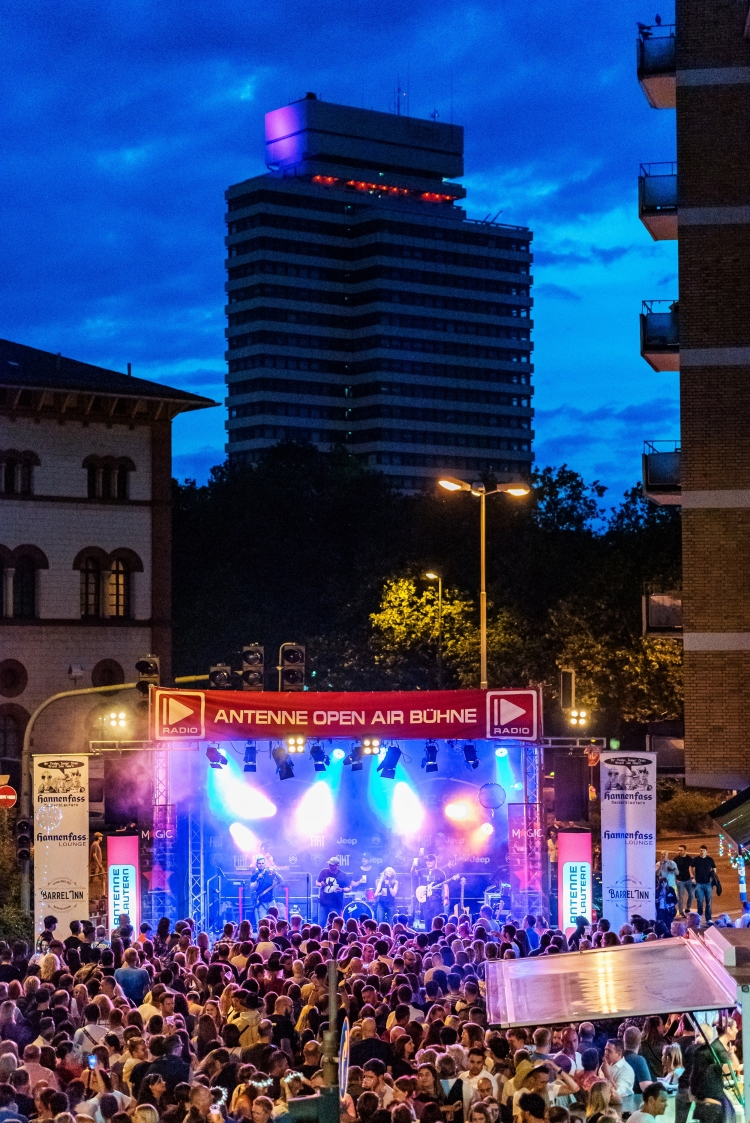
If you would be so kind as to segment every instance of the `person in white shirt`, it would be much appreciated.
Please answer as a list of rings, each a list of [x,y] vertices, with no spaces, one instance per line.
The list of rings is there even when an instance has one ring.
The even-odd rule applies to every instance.
[[[742,902],[742,913],[735,922],[735,928],[745,928],[750,927],[750,900]]]
[[[643,1101],[641,1107],[629,1116],[628,1123],[655,1123],[656,1118],[665,1114],[668,1101],[668,1096],[663,1085],[658,1083],[653,1083],[646,1088],[643,1094]]]
[[[106,1027],[98,1024],[99,1008],[95,1003],[90,1003],[85,1009],[84,1015],[86,1024],[74,1033],[73,1042],[78,1056],[88,1055],[101,1043],[108,1031]]]
[[[611,1091],[611,1102],[613,1106],[621,1106],[628,1103],[633,1094],[635,1076],[632,1068],[625,1059],[623,1042],[616,1038],[610,1038],[605,1046],[604,1057],[600,1070],[601,1077],[609,1084]]]
[[[474,1099],[477,1098],[478,1084],[481,1079],[488,1079],[492,1086],[492,1095],[498,1098],[498,1087],[496,1079],[485,1067],[486,1055],[484,1048],[474,1046],[470,1049],[468,1055],[468,1069],[459,1073],[458,1078],[462,1083],[464,1110],[464,1118],[468,1119],[470,1106]]]

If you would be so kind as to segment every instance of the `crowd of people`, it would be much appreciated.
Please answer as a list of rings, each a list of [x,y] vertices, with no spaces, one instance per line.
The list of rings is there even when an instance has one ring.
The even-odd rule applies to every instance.
[[[592,927],[581,920],[569,938],[537,916],[502,925],[486,907],[477,916],[434,917],[431,931],[415,931],[401,915],[389,923],[330,915],[323,927],[293,915],[287,922],[273,905],[254,930],[249,921],[227,925],[213,941],[189,919],[134,931],[126,915],[112,933],[73,920],[66,935],[50,915],[35,947],[0,941],[0,1123],[264,1123],[289,1113],[290,1100],[318,1095],[325,1084],[323,1042],[329,1023],[329,964],[335,959],[337,1031],[349,1020],[350,1066],[340,1108],[342,1123],[565,1123],[577,1117],[585,1123],[653,1123],[673,1098],[675,1123],[686,1123],[690,1107],[699,1123],[729,1123],[733,1110],[724,1085],[740,1067],[736,1051],[737,1021],[727,1014],[717,1027],[696,1027],[688,1016],[670,1015],[622,1022],[502,1029],[489,1025],[484,986],[488,962],[671,937],[666,925],[637,918],[616,933],[604,919]]]

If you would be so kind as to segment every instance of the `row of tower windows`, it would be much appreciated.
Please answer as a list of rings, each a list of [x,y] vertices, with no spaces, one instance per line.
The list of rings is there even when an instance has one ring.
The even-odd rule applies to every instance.
[[[518,371],[503,371],[490,368],[465,367],[391,358],[381,358],[354,363],[347,363],[330,360],[280,355],[257,354],[229,360],[229,375],[243,371],[260,368],[316,372],[334,374],[348,378],[371,374],[377,375],[386,373],[423,376],[456,380],[467,380],[530,386],[530,373]],[[229,382],[229,395],[247,392],[240,387],[248,385],[243,381]]]
[[[229,327],[257,321],[282,322],[329,327],[335,329],[350,331],[375,325],[383,325],[428,331],[520,340],[530,340],[529,328],[510,327],[472,321],[456,321],[439,318],[378,312],[349,317],[333,314],[261,306],[228,315]]]
[[[496,317],[528,319],[530,310],[527,306],[449,297],[438,294],[382,289],[372,289],[355,293],[345,293],[329,290],[284,286],[261,282],[251,286],[228,290],[228,301],[229,305],[261,298],[332,305],[342,307],[359,307],[374,303],[394,303]]]

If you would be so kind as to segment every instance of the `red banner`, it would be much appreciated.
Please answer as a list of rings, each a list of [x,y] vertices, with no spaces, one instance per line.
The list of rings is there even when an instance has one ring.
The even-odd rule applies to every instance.
[[[151,690],[151,738],[156,741],[273,739],[297,733],[319,738],[377,736],[384,738],[458,738],[465,739],[502,737],[536,741],[538,734],[539,697],[535,689],[384,692],[363,693],[202,691],[155,688]]]

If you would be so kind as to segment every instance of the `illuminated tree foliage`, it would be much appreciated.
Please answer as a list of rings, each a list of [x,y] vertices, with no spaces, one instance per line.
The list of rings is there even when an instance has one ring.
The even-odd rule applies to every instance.
[[[394,493],[383,476],[363,466],[343,450],[325,457],[311,447],[286,444],[268,451],[256,466],[215,468],[207,486],[175,486],[174,526],[175,673],[198,673],[214,662],[233,659],[244,641],[265,643],[267,667],[273,667],[279,643],[288,639],[307,644],[310,689],[429,689],[437,683],[437,592],[423,575],[433,569],[443,576],[443,658],[445,687],[478,685],[478,597],[479,513],[476,498],[464,493],[404,496]],[[641,635],[641,595],[647,583],[672,588],[680,586],[680,513],[648,504],[637,487],[609,510],[603,503],[605,489],[564,466],[535,471],[531,497],[520,501],[496,494],[487,499],[488,654],[490,686],[544,683],[547,732],[565,731],[556,703],[559,666],[576,667],[579,698],[595,715],[590,731],[616,732],[619,726],[681,715],[681,644]]]

